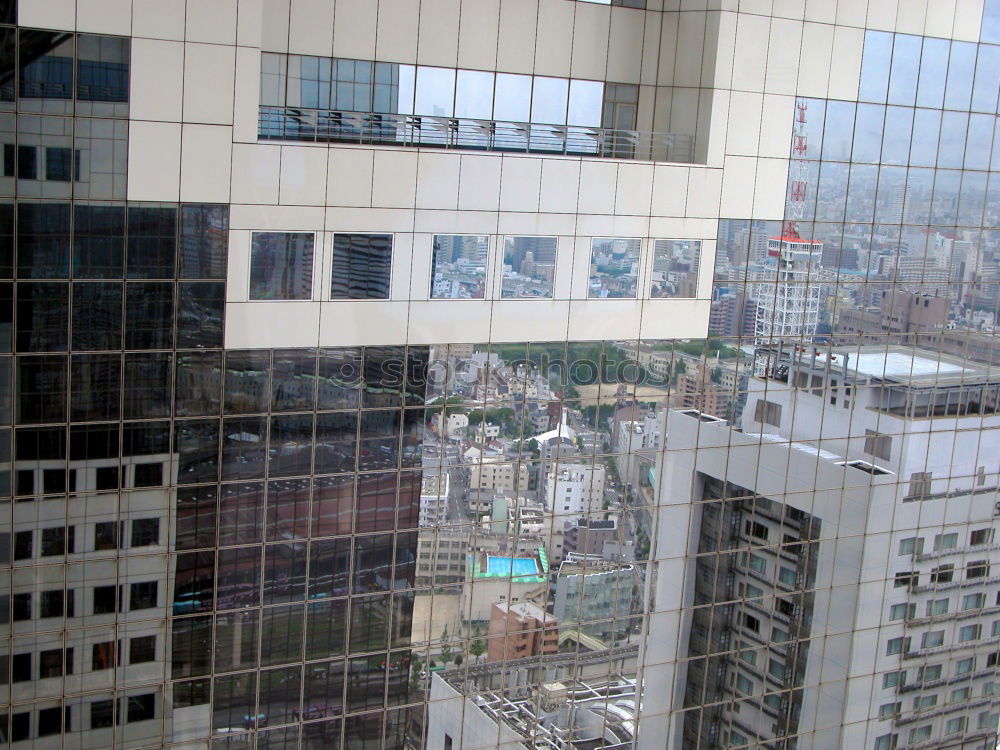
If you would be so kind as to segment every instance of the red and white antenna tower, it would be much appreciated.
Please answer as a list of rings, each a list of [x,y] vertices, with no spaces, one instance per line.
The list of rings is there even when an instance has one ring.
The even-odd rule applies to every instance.
[[[796,113],[793,127],[792,142],[792,158],[790,166],[789,214],[786,218],[782,232],[783,237],[794,239],[800,239],[799,230],[799,222],[804,221],[805,205],[808,188],[808,163],[805,158],[807,149],[807,136],[805,131],[807,106],[806,100],[798,99],[796,103]]]

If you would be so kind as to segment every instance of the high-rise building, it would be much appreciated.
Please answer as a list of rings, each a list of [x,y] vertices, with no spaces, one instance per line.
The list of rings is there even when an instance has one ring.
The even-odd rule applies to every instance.
[[[709,749],[719,748],[996,748],[1000,717],[1000,581],[997,577],[996,330],[1000,289],[1000,0],[0,0],[0,745],[22,748]]]

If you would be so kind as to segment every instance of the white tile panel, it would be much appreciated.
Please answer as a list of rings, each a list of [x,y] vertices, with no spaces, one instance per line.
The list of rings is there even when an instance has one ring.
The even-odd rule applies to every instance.
[[[288,48],[289,18],[290,0],[254,0],[262,4],[258,14],[257,28],[255,30],[249,20],[251,14],[246,12],[244,6],[246,0],[241,0],[239,10],[239,23],[238,36],[241,44],[253,45],[254,29],[257,33],[256,38],[264,51],[277,52],[286,52]]]
[[[864,43],[864,30],[860,28],[837,27],[834,36],[832,54],[832,59],[834,63],[831,67],[829,86],[829,98],[857,100],[860,79],[861,61]]]
[[[767,59],[767,68],[765,78],[765,91],[780,94],[795,94],[798,74],[801,38],[803,25],[800,21],[775,18],[771,22]]]
[[[764,86],[767,56],[765,51],[770,39],[770,19],[766,17],[741,14],[738,19],[736,32],[735,63],[733,68],[732,89],[756,92],[763,91]]]
[[[454,300],[413,301],[409,308],[409,320],[408,343],[415,344],[432,344],[439,343],[441,339],[441,332],[446,330],[452,342],[470,342],[491,341],[491,319],[492,303],[488,301]]]
[[[675,48],[674,73],[673,86],[701,86],[703,51],[705,43],[705,35],[706,15],[699,13],[680,13],[679,18],[678,29],[676,42],[665,49]],[[670,85],[666,80],[661,79],[665,85]]]
[[[226,302],[243,302],[247,301],[249,294],[250,262],[251,232],[246,230],[231,230],[229,234],[229,241],[227,261],[226,296]]]
[[[179,41],[183,41],[185,33],[186,0],[132,0],[132,35],[136,37],[143,37]]]
[[[416,208],[425,208],[455,209],[458,204],[458,195],[461,155],[456,152],[434,152],[429,150],[420,152],[418,162],[417,177]]]
[[[127,36],[132,33],[132,0],[77,0],[77,30],[81,32],[90,32],[104,34],[113,34]]]
[[[501,0],[500,12],[498,46],[496,66],[498,70],[515,73],[532,73],[534,66],[534,52],[537,27],[538,0]]]
[[[279,176],[281,147],[277,145],[263,144],[248,144],[238,143],[233,145],[232,162],[232,202],[239,203],[274,205],[278,203]]]
[[[377,3],[366,0],[337,0],[335,8],[333,57],[338,57],[369,60],[375,59],[375,48],[377,17]]]
[[[718,231],[718,219],[676,218],[653,217],[650,221],[648,236],[658,238],[677,238],[711,240],[716,240]]]
[[[864,27],[866,22],[869,0],[837,0],[836,7],[836,24],[857,27]]]
[[[329,162],[327,172],[327,190],[326,205],[338,206],[368,207],[372,205],[372,192],[375,150],[367,148],[348,148],[339,147],[329,149]]]
[[[236,43],[237,13],[237,0],[188,0],[186,14],[186,41],[231,45]]]
[[[185,44],[184,66],[183,118],[186,123],[220,124],[227,125],[233,122],[233,98],[235,75],[235,47],[211,44]]]
[[[570,303],[568,330],[569,340],[590,340],[607,339],[611,340],[636,339],[640,336],[640,325],[643,302],[636,300],[608,299],[595,299],[593,300],[575,300]]]
[[[468,69],[489,70],[496,67],[498,36],[500,17],[500,0],[467,0],[463,3],[459,25],[458,48],[458,67]]]
[[[666,13],[661,16],[661,27],[659,41],[658,68],[658,83],[663,86],[668,86],[674,84],[680,17],[679,13]]]
[[[753,190],[747,187],[755,186],[755,172],[756,160],[750,157],[726,156],[724,168],[721,208],[717,216],[750,216],[753,209]]]
[[[230,198],[230,184],[232,131],[231,127],[213,125],[185,124],[182,129],[181,170],[181,181],[180,200],[187,202],[228,202]]]
[[[923,1],[919,2],[905,2],[900,4],[897,11],[895,27],[896,32],[902,33],[922,35],[924,31],[927,12],[927,3]]]
[[[411,300],[430,300],[433,253],[433,239],[435,232],[421,232],[412,235],[411,255],[412,259],[408,293],[407,298]],[[434,308],[430,307],[426,312],[432,313]],[[448,233],[438,229],[436,233]],[[422,324],[427,324],[427,320],[421,320]],[[417,221],[418,227],[420,222],[419,217]]]
[[[76,22],[76,5],[75,0],[19,0],[18,7],[18,21],[21,26],[49,29],[68,30],[74,30]]]
[[[504,156],[501,175],[500,211],[515,211],[534,212],[538,210],[539,202],[539,190],[543,160],[538,158]]]
[[[391,264],[390,293],[390,298],[394,300],[404,300],[409,299],[411,279],[411,269],[413,258],[413,232],[399,232],[394,234]]]
[[[629,82],[638,80],[637,72],[633,77],[619,77],[607,74],[609,63],[609,29],[611,22],[611,6],[588,3],[577,3],[575,9],[571,28],[572,50],[570,76],[576,78]],[[641,50],[641,25],[638,36],[628,40],[631,53]],[[623,39],[619,43],[618,55],[622,54],[622,46],[627,41]]]
[[[640,65],[640,82],[649,85],[656,85],[660,53],[659,43],[663,19],[663,15],[658,13],[646,13],[643,29],[643,41]],[[616,41],[612,41],[612,46],[616,46]],[[618,54],[609,51],[609,55]]]
[[[643,339],[696,338],[704,338],[708,329],[710,309],[710,300],[657,299],[644,301],[639,337]]]
[[[551,212],[575,213],[577,205],[581,161],[576,159],[545,159],[542,167],[540,201],[540,211]]]
[[[796,92],[799,96],[825,98],[828,92],[834,35],[834,27],[826,24],[814,23],[805,23],[803,27],[798,83]]]
[[[837,3],[829,0],[805,0],[805,20],[818,23],[826,23],[830,24],[835,23],[836,19]]]
[[[956,5],[952,36],[955,40],[978,42],[980,37],[984,0],[967,0]]]
[[[234,141],[254,143],[258,141],[258,132],[260,76],[260,50],[252,47],[237,47],[236,52],[235,87],[235,97],[233,110],[234,130]]]
[[[280,175],[279,202],[285,205],[307,205],[322,206],[328,203],[326,198],[327,176],[327,155],[333,150],[320,146],[282,146]]]
[[[595,236],[602,237],[644,237],[648,235],[649,217],[645,215],[639,216],[580,214],[577,219],[576,228],[576,236],[587,239]]]
[[[182,118],[182,105],[184,58],[184,43],[140,38],[132,39],[131,50],[129,115],[133,119],[180,122]]]
[[[733,91],[730,96],[729,117],[726,139],[726,155],[735,155],[752,156],[757,154],[761,130],[761,118],[764,95],[739,91]]]
[[[924,34],[931,36],[944,37],[951,37],[954,26],[957,0],[928,0]]]
[[[534,341],[557,341],[566,340],[568,318],[569,302],[561,300],[498,300],[493,305],[493,313],[490,340],[496,342],[517,342],[526,340],[526,333],[530,332],[529,338]]]
[[[181,125],[174,123],[131,121],[129,130],[128,177],[127,198],[134,201],[177,201],[179,197],[180,160],[181,148]]]
[[[617,179],[617,163],[585,160],[581,164],[580,184],[578,208],[580,213],[610,214],[614,212],[616,183]]]
[[[709,93],[711,104],[711,110],[708,116],[709,125],[707,138],[702,137],[702,145],[705,149],[704,159],[707,164],[713,166],[722,166],[725,154],[725,144],[727,132],[729,103],[731,91],[717,89]],[[707,139],[707,145],[703,142]]]
[[[654,170],[653,187],[651,205],[651,215],[660,216],[684,216],[686,212],[688,189],[689,168],[669,165],[655,165]]]
[[[494,211],[445,210],[422,209],[414,211],[413,222],[413,231],[429,234],[439,233],[466,234],[484,234],[491,235],[497,233],[498,219],[498,213]]]
[[[225,343],[226,349],[251,348],[311,347],[319,345],[321,303],[304,301],[271,301],[273,302],[231,303],[226,305],[226,322]]]
[[[337,346],[367,344],[374,345],[389,345],[406,341],[409,303],[405,301],[331,301],[320,304],[319,346]]]
[[[291,206],[271,206],[238,204],[234,203],[231,208],[230,219],[230,229],[237,230],[311,231],[321,232],[324,228],[324,209],[315,207]]]
[[[376,60],[413,64],[417,61],[417,46],[418,36],[415,32],[419,25],[420,4],[405,0],[381,0],[378,4],[378,22],[376,42]]]
[[[289,53],[332,57],[333,41],[334,4],[326,0],[291,0],[290,6],[288,47]]]
[[[553,236],[574,235],[578,216],[571,214],[545,214],[534,212],[501,212],[498,217],[497,232],[502,235],[512,235],[516,234]]]
[[[783,219],[784,213],[788,168],[788,159],[781,159],[762,158],[757,161],[756,178],[753,194],[753,205],[752,218],[758,219],[779,220]]]
[[[763,119],[767,126],[761,128],[759,155],[765,157],[787,158],[790,153],[792,128],[793,124],[795,104],[795,96],[764,94]]]
[[[772,0],[739,0],[738,5],[739,12],[743,14],[772,15],[773,9]]]
[[[498,211],[500,202],[499,197],[502,160],[493,155],[482,155],[464,154],[461,158],[458,199],[458,208],[462,210]]]
[[[611,11],[611,28],[608,46],[608,60],[606,80],[621,82],[637,82],[641,79],[642,56],[653,51],[644,48],[644,33],[645,19],[650,18],[660,19],[658,14],[637,12],[633,9],[613,7]]]
[[[566,32],[574,27],[574,12],[578,3],[568,3],[563,0],[539,0],[538,7],[537,34],[534,53],[534,71],[539,75],[568,77],[570,75],[572,44],[572,35]]]
[[[412,208],[415,201],[417,169],[417,151],[399,151],[376,149],[374,155],[372,201],[373,207],[396,208]]]
[[[419,64],[452,67],[456,67],[458,54],[458,38],[460,7],[460,0],[421,0],[419,24],[417,57]]]
[[[640,164],[624,162],[620,162],[618,168],[614,214],[619,215],[632,215],[649,216],[651,201],[654,169],[652,164]]]
[[[328,207],[325,212],[325,226],[328,231],[342,232],[401,233],[412,232],[414,224],[414,211],[402,209],[372,209],[345,207]]]
[[[803,20],[805,9],[805,4],[804,0],[773,0],[772,15],[779,18],[799,20]]]
[[[872,29],[887,31],[895,31],[896,19],[898,11],[898,0],[880,0],[877,2],[869,2],[867,9],[866,27]],[[917,5],[917,3],[907,3],[907,5]]]

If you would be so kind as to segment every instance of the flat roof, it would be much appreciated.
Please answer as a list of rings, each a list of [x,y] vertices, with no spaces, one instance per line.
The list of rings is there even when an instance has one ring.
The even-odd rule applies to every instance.
[[[918,385],[952,385],[963,382],[980,382],[988,380],[1000,380],[1000,370],[992,371],[988,366],[959,357],[901,345],[879,346],[855,347],[833,347],[830,365],[831,373],[843,369],[845,356],[848,371],[859,378],[871,378],[888,382]],[[816,363],[825,369],[829,351],[818,350],[815,357]],[[812,360],[811,347],[807,346],[799,354],[799,362],[807,364]]]

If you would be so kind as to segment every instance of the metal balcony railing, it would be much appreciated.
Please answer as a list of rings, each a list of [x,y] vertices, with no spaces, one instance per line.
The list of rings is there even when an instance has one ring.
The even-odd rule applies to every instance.
[[[416,115],[369,113],[284,107],[260,106],[259,111],[258,139],[306,142],[407,146],[470,150],[581,156],[648,161],[692,163],[694,156],[694,140],[692,135],[559,125],[552,125]]]

